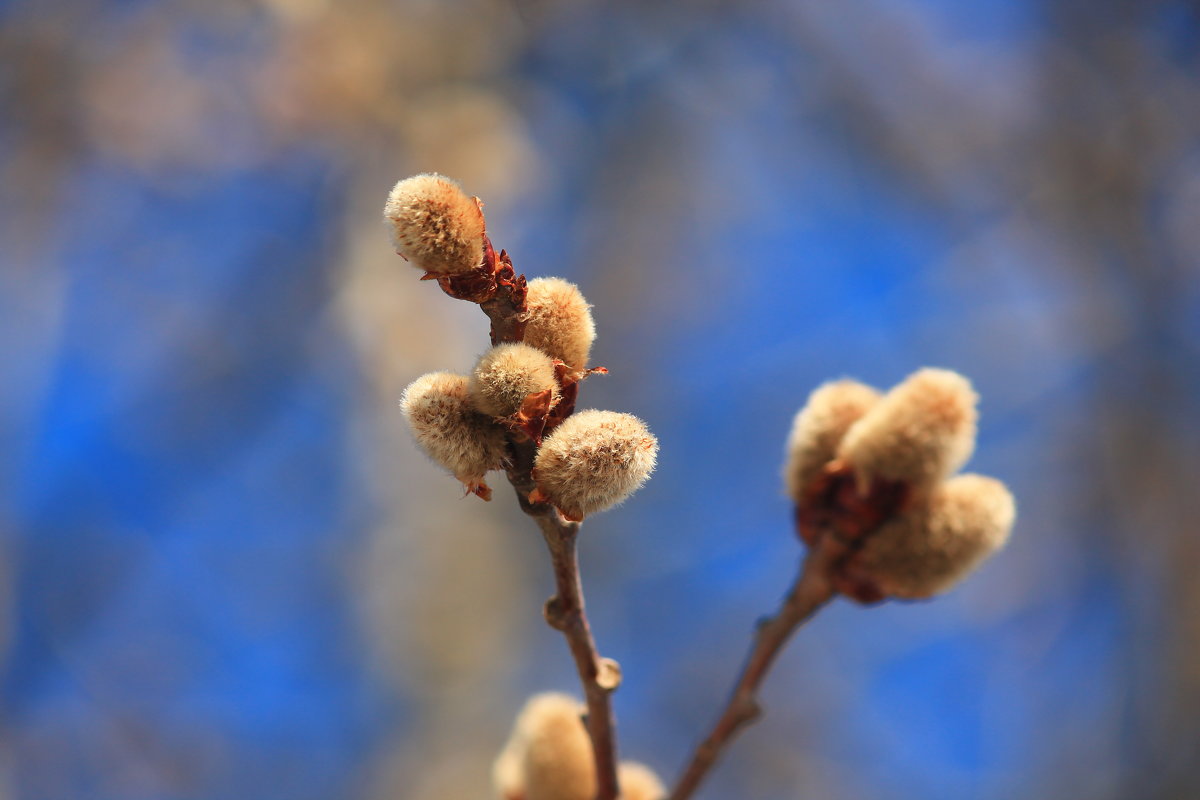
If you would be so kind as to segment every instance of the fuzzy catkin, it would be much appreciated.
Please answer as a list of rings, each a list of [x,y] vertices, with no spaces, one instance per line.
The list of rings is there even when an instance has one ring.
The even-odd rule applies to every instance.
[[[546,277],[530,280],[527,288],[524,342],[567,364],[572,370],[581,371],[586,368],[596,333],[589,305],[577,286],[560,278]]]
[[[492,765],[492,781],[497,800],[525,800],[524,755],[524,742],[511,737]]]
[[[433,460],[448,470],[463,483],[472,486],[480,484],[486,471],[500,468],[506,457],[505,431],[491,420],[475,411],[469,400],[467,377],[444,372],[423,375],[407,387],[400,402],[400,406],[418,444]]]
[[[847,431],[838,449],[837,456],[847,462],[855,469],[860,485],[865,485],[876,479],[909,483],[920,492],[928,491],[938,482],[961,468],[973,451],[977,417],[976,404],[978,397],[965,377],[949,370],[926,368],[914,373],[890,391]]]
[[[974,474],[963,474],[937,485],[926,502],[886,522],[868,538],[849,565],[851,572],[870,578],[886,596],[908,599],[926,598],[948,590],[1007,541],[1015,518],[1015,502],[1007,487],[996,479]]]
[[[481,356],[471,376],[468,391],[476,409],[492,416],[506,416],[518,412],[528,395],[551,390],[551,405],[558,401],[559,389],[552,360],[541,351],[524,343],[498,344]]]
[[[805,489],[829,461],[835,457],[838,446],[849,428],[870,410],[882,397],[876,389],[854,380],[844,379],[826,383],[814,390],[805,405],[796,415],[786,446],[786,458],[783,477],[787,493],[797,504],[802,501]]]
[[[455,181],[436,174],[421,174],[399,181],[392,189],[385,204],[384,216],[391,224],[395,248],[416,268],[435,274],[450,274],[468,272],[483,263],[484,218],[477,202],[466,194]]]
[[[620,800],[664,800],[667,796],[667,791],[665,786],[654,772],[644,764],[629,761],[620,763],[618,770],[618,781],[621,791]]]
[[[595,768],[590,737],[582,721],[584,706],[572,697],[558,693],[542,693],[531,698],[520,712],[509,740],[493,766],[493,782],[498,796],[504,800],[593,800],[596,792]]]
[[[596,790],[595,769],[591,741],[583,720],[586,707],[570,696],[559,693],[542,693],[531,698],[519,713],[509,738],[493,765],[493,786],[499,800],[592,800]],[[618,780],[621,790],[620,800],[663,800],[667,794],[666,788],[656,774],[644,764],[626,761],[618,764]]]
[[[645,483],[656,465],[657,441],[641,420],[631,414],[586,409],[568,417],[542,444],[535,461],[534,475],[538,486],[568,519],[580,520],[589,514],[604,510],[624,500]]]

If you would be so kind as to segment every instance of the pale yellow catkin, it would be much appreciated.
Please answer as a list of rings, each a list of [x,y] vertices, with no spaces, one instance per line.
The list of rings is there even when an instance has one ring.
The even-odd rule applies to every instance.
[[[384,218],[391,223],[394,246],[415,268],[437,274],[451,274],[467,272],[482,264],[483,252],[484,218],[477,202],[463,191],[457,182],[437,174],[421,174],[399,181],[391,191],[384,207]]]
[[[444,372],[423,375],[407,387],[400,402],[401,409],[419,446],[435,461],[468,486],[478,485],[487,471],[500,468],[507,454],[504,430],[490,419],[478,413],[469,401],[467,377]]]
[[[525,800],[524,757],[524,742],[518,742],[510,739],[494,762],[492,769],[492,782],[496,797],[500,800]]]
[[[524,342],[567,364],[572,370],[581,371],[586,368],[596,333],[589,305],[577,286],[561,278],[545,277],[529,281],[526,302],[526,323]]]
[[[581,718],[586,708],[571,696],[558,693],[542,693],[531,698],[519,713],[510,738],[493,766],[493,781],[497,796],[503,800],[593,800],[596,792],[595,770],[590,738]]]
[[[536,457],[534,474],[538,487],[569,519],[580,520],[589,514],[604,510],[624,500],[645,483],[654,469],[657,452],[657,441],[641,420],[630,414],[609,411],[585,410],[568,417],[542,444]]]
[[[929,491],[934,484],[957,471],[968,459],[974,447],[977,416],[976,405],[978,397],[965,377],[949,370],[926,368],[914,373],[888,393],[848,430],[838,449],[837,455],[853,467],[861,486],[865,486],[875,479],[906,482],[919,492]]]
[[[551,390],[551,405],[558,401],[559,389],[552,360],[542,351],[522,343],[496,345],[481,356],[471,376],[468,391],[477,411],[494,416],[507,416],[519,410],[528,395]]]
[[[596,790],[595,770],[590,738],[582,719],[587,708],[569,695],[557,693],[542,693],[531,698],[519,713],[510,737],[492,766],[493,786],[498,800],[591,800]],[[627,761],[618,765],[618,780],[621,790],[620,800],[663,800],[667,794],[666,788],[656,774],[644,764]]]
[[[667,796],[666,788],[659,778],[649,767],[641,763],[625,761],[620,764],[618,770],[618,781],[621,792],[620,796],[621,800],[664,800]]]
[[[870,536],[850,564],[851,570],[872,580],[886,596],[908,599],[926,598],[948,590],[1006,542],[1015,519],[1015,502],[1007,487],[996,479],[974,474],[962,474],[939,484],[924,503],[886,522]]]
[[[786,492],[797,504],[802,501],[805,489],[835,455],[839,444],[850,427],[878,402],[881,396],[876,389],[854,380],[845,379],[825,383],[812,392],[805,405],[795,416],[786,447],[786,457],[783,475]]]

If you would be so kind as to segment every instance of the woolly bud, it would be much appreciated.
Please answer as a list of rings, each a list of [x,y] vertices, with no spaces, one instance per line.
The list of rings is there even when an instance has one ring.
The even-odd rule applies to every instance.
[[[662,800],[667,797],[667,790],[656,774],[648,767],[638,762],[622,762],[618,769],[618,781],[621,791],[620,800]]]
[[[797,503],[801,502],[805,488],[835,456],[839,444],[849,428],[879,401],[881,394],[873,388],[853,380],[846,379],[823,384],[811,393],[806,404],[795,417],[786,448],[787,456],[783,475],[788,495]]]
[[[516,731],[507,743],[493,764],[492,773],[493,788],[499,800],[525,800],[524,751],[524,742],[515,741]]]
[[[595,334],[595,328],[589,305],[576,285],[559,278],[538,278],[529,282],[527,288],[525,342],[562,361],[575,371],[582,371],[586,367]]]
[[[507,456],[505,431],[491,420],[475,411],[468,398],[468,378],[439,371],[422,376],[407,387],[400,402],[401,409],[408,422],[418,444],[432,459],[447,469],[470,489],[486,498],[487,494],[483,476],[487,471],[500,468]]]
[[[604,510],[624,500],[645,483],[656,465],[657,441],[641,420],[630,414],[586,409],[564,420],[542,444],[536,457],[534,473],[539,490],[569,519],[580,520],[589,514]]]
[[[528,395],[550,391],[550,407],[558,400],[559,392],[553,360],[541,351],[522,342],[494,346],[479,359],[470,380],[469,392],[476,409],[483,413],[498,417],[510,415],[520,410]]]
[[[948,370],[927,368],[915,372],[893,389],[857,422],[850,426],[836,454],[853,467],[862,487],[877,479],[908,483],[916,487],[928,488],[958,470],[968,459],[974,447],[977,415],[975,406],[978,399],[967,378]]]
[[[416,268],[435,274],[465,273],[483,264],[484,217],[477,201],[464,193],[457,182],[436,174],[420,174],[398,182],[389,194],[384,210],[384,217],[393,225],[393,238],[396,249]]]
[[[532,697],[520,712],[509,740],[493,767],[493,780],[498,796],[504,800],[592,800],[597,792],[591,740],[581,717],[585,710],[579,702],[565,694],[544,693]]]
[[[912,599],[926,598],[945,591],[964,577],[1007,541],[1015,516],[1015,503],[1006,486],[996,479],[974,474],[962,474],[936,486],[926,502],[886,522],[870,536],[846,566],[846,574],[852,581],[867,579],[885,596]]]

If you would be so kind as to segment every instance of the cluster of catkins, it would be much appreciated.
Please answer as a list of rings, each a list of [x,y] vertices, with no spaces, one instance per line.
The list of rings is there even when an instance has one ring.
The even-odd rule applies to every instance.
[[[920,600],[947,590],[1006,542],[1015,518],[1015,502],[1003,482],[977,474],[956,474],[974,451],[978,398],[966,378],[949,370],[926,368],[913,374],[886,394],[852,380],[833,381],[816,389],[796,417],[788,442],[784,476],[787,492],[796,504],[800,535],[811,548],[828,535],[847,547],[848,555],[838,563],[834,577],[836,590],[861,602],[876,602],[889,597]]]
[[[544,693],[532,697],[520,712],[508,741],[493,766],[493,784],[499,800],[594,800],[597,788],[591,741],[581,716],[586,708],[566,694]],[[621,800],[660,800],[667,795],[666,789],[654,772],[643,764],[626,761],[618,765],[618,779],[621,789]]]
[[[524,295],[522,340],[498,343],[479,358],[470,376],[441,372],[421,376],[406,389],[400,406],[420,447],[475,494],[490,498],[485,473],[509,466],[513,439],[538,445],[532,473],[537,487],[533,501],[552,503],[567,519],[576,521],[623,501],[647,480],[655,465],[658,444],[641,420],[630,414],[596,410],[573,412],[574,384],[587,375],[595,328],[589,305],[576,286],[560,278],[537,278],[526,283],[519,278]],[[496,259],[485,233],[484,218],[478,200],[467,196],[457,183],[439,175],[425,174],[400,181],[389,195],[383,215],[390,222],[397,252],[430,277],[460,281],[459,285],[489,280]]]
[[[566,519],[576,521],[622,501],[646,481],[655,465],[657,442],[640,420],[629,414],[595,410],[573,411],[579,380],[598,370],[587,367],[596,331],[588,304],[576,286],[558,278],[525,279],[514,274],[505,253],[492,250],[479,201],[442,176],[427,174],[401,180],[390,193],[384,210],[398,253],[455,297],[479,303],[493,320],[493,344],[467,376],[438,371],[418,378],[405,391],[400,405],[420,447],[479,497],[490,497],[484,474],[503,468],[530,504],[551,503]],[[977,397],[966,378],[948,370],[922,369],[885,394],[851,379],[828,383],[816,389],[796,417],[787,445],[785,486],[796,505],[798,532],[811,551],[837,554],[825,562],[831,589],[861,602],[926,598],[948,589],[1006,541],[1016,515],[1012,496],[999,480],[972,474],[956,475],[974,450]],[[502,800],[593,800],[597,783],[591,742],[579,703],[563,694],[536,695],[523,709],[493,772],[496,791]],[[624,763],[618,768],[623,800],[657,800],[667,793],[655,774],[640,764]],[[507,303],[508,313],[493,315],[495,303]]]

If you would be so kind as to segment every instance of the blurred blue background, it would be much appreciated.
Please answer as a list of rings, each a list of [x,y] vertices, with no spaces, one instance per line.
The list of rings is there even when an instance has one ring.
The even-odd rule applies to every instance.
[[[756,617],[774,608],[800,558],[777,474],[790,419],[816,384],[848,375],[886,388],[924,364],[967,373],[983,397],[979,449],[969,468],[1005,479],[1019,500],[1013,543],[961,588],[929,604],[828,608],[788,650],[766,690],[767,717],[740,740],[701,796],[708,798],[1200,798],[1200,233],[1200,11],[1195,3],[1105,0],[606,3],[590,0],[182,0],[174,2],[0,2],[0,429],[5,457],[0,464],[0,798],[411,799],[489,798],[489,769],[518,707],[531,692],[576,686],[563,642],[539,618],[552,585],[538,536],[505,490],[483,505],[419,456],[395,407],[406,383],[432,369],[466,372],[486,343],[486,318],[439,293],[392,253],[378,211],[394,180],[427,169],[454,176],[487,203],[489,233],[524,273],[573,279],[596,306],[596,362],[612,372],[585,385],[580,404],[633,412],[647,420],[663,448],[656,478],[623,508],[588,521],[581,548],[592,619],[603,652],[622,662],[626,681],[615,698],[623,753],[672,777],[734,677]]]

